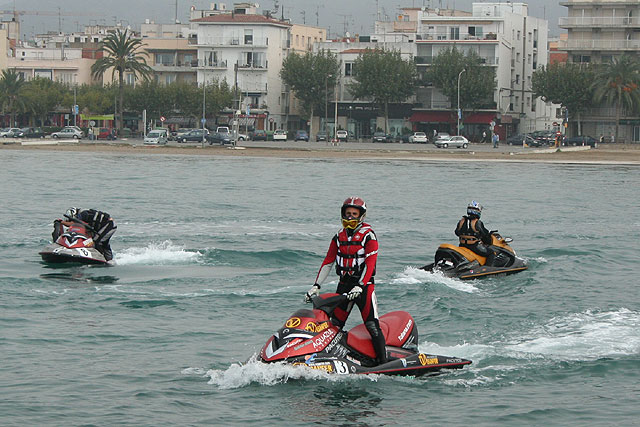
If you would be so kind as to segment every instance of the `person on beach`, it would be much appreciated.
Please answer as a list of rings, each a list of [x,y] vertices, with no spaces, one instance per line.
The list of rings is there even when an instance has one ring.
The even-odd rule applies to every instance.
[[[463,216],[458,223],[454,232],[459,238],[459,246],[468,248],[478,255],[486,258],[485,265],[490,266],[493,264],[495,255],[493,251],[488,247],[492,242],[491,234],[486,228],[480,219],[482,207],[477,201],[473,200],[467,207],[467,215]]]
[[[378,243],[377,238],[371,226],[364,222],[367,210],[366,202],[359,197],[349,197],[343,203],[341,210],[342,229],[332,239],[327,254],[320,268],[315,281],[305,297],[305,301],[309,302],[320,293],[321,284],[326,280],[334,264],[339,280],[336,293],[347,294],[347,300],[335,310],[331,322],[338,327],[343,327],[354,305],[358,306],[363,320],[368,331],[371,336],[378,364],[386,363],[387,359],[385,338],[380,327],[374,280],[378,250]]]
[[[493,147],[493,148],[497,148],[498,146],[499,141],[499,137],[497,133],[494,133],[492,137]]]
[[[54,229],[52,233],[54,243],[60,235],[64,233],[64,227],[68,227],[72,225],[75,219],[87,224],[91,227],[92,237],[94,241],[95,247],[105,258],[108,262],[113,259],[113,254],[110,245],[110,239],[116,231],[117,227],[111,217],[108,213],[92,209],[85,210],[75,207],[71,207],[66,211],[65,216],[68,220],[55,219],[54,224]]]

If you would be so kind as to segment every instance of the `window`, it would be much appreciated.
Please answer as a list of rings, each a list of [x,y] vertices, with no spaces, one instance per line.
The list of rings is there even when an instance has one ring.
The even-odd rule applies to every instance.
[[[518,30],[517,33],[517,40],[520,40],[521,34],[520,30]]]
[[[169,66],[174,65],[174,55],[171,53],[156,53],[155,58],[156,56],[156,65],[160,65]]]
[[[481,26],[469,26],[468,28],[468,32],[469,36],[477,38],[482,38],[483,36],[483,27]]]
[[[352,71],[353,63],[345,63],[345,76],[350,76],[352,75]]]
[[[517,52],[516,55],[516,62],[518,62],[519,64],[520,60],[520,52]]]
[[[450,27],[449,32],[450,36],[450,40],[459,40],[460,38],[460,34],[459,27]]]
[[[537,100],[533,99],[531,105],[531,111],[534,112],[536,111],[536,101]]]
[[[170,84],[174,83],[176,80],[176,76],[173,74],[169,74],[165,76],[165,84],[169,85]]]
[[[220,56],[218,51],[209,51],[205,53],[205,66],[218,66]]]
[[[253,44],[253,30],[251,29],[245,29],[244,32],[244,44],[250,45]]]
[[[515,79],[515,84],[519,84],[520,82],[520,75],[518,74],[516,74]]]
[[[130,85],[134,85],[135,83],[135,78],[134,74],[130,73],[125,74],[125,78],[126,84]]]
[[[530,54],[528,54],[528,58],[527,60],[528,64],[531,64],[532,62],[532,55]]]

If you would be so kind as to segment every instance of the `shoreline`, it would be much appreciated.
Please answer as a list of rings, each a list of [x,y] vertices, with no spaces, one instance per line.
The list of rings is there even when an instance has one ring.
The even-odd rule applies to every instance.
[[[1,150],[30,151],[74,152],[125,153],[147,155],[204,155],[218,157],[264,157],[294,159],[342,159],[365,160],[401,160],[467,162],[500,162],[523,163],[574,164],[618,165],[640,166],[640,145],[627,145],[619,144],[602,146],[596,149],[584,149],[587,147],[563,147],[559,149],[544,149],[527,152],[509,152],[474,151],[472,146],[465,151],[429,149],[407,150],[395,146],[393,150],[384,147],[367,149],[363,148],[351,148],[348,144],[337,147],[252,147],[246,143],[239,147],[215,146],[158,146],[132,145],[127,143],[79,142],[63,142],[53,143],[47,140],[39,144],[37,140],[26,145],[19,143],[5,143],[0,146]]]

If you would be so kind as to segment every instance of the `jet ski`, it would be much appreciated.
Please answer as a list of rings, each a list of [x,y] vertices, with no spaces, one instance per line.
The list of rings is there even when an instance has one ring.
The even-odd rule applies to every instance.
[[[102,264],[109,264],[103,254],[96,249],[91,232],[91,227],[87,224],[75,218],[67,218],[73,221],[73,224],[65,228],[64,232],[52,243],[48,245],[39,253],[44,261],[50,263],[63,263]]]
[[[496,231],[491,231],[492,243],[489,247],[495,254],[493,265],[486,265],[486,258],[479,255],[467,248],[448,244],[441,244],[435,253],[435,262],[424,266],[420,269],[432,272],[438,271],[449,277],[453,277],[465,280],[474,279],[501,274],[513,274],[527,269],[528,265],[524,259],[517,257],[516,252],[508,245],[514,240],[508,237],[504,238]]]
[[[313,297],[313,309],[301,309],[293,313],[276,333],[270,337],[260,352],[260,360],[266,363],[283,362],[296,366],[303,366],[333,374],[374,374],[419,376],[427,374],[435,374],[444,369],[459,369],[473,362],[461,358],[422,353],[418,349],[418,330],[414,320],[409,313],[402,311],[391,312],[380,317],[379,322],[385,336],[388,361],[383,364],[377,364],[376,357],[369,333],[363,323],[347,331],[342,330],[332,324],[330,319],[333,312],[338,305],[346,300],[346,295],[328,293]]]

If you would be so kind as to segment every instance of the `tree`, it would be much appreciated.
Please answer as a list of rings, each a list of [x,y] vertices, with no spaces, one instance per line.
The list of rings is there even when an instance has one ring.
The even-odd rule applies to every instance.
[[[49,112],[53,111],[56,106],[59,105],[63,97],[64,87],[59,83],[46,78],[36,77],[24,85],[21,92],[27,109],[31,110],[36,118],[40,118],[40,125],[44,127],[44,122]]]
[[[630,110],[637,110],[640,106],[640,94],[639,90],[640,74],[640,63],[635,59],[628,55],[624,55],[617,59],[614,58],[610,64],[602,65],[598,69],[592,86],[594,90],[594,102],[599,103],[603,101],[610,105],[614,105],[616,110],[616,126],[615,135],[616,141],[619,141],[619,130],[621,110],[624,106]]]
[[[7,70],[2,70],[0,77],[0,100],[3,110],[5,107],[9,110],[11,121],[10,126],[15,126],[15,107],[18,106],[23,110],[25,109],[25,104],[21,96],[21,91],[25,83],[25,81],[21,73],[19,75],[15,69],[11,69]]]
[[[325,108],[328,97],[328,89],[335,87],[339,71],[337,56],[328,51],[323,50],[316,53],[308,52],[303,55],[293,52],[284,60],[280,75],[284,83],[289,86],[297,98],[302,101],[304,113],[310,118],[312,124],[314,112]],[[308,134],[313,135],[312,125]]]
[[[591,67],[570,63],[563,64],[557,63],[536,69],[532,76],[532,88],[534,97],[540,97],[543,101],[558,104],[567,109],[571,117],[575,117],[578,127],[578,134],[581,134],[581,115],[591,104],[593,96],[593,91],[594,73]]]
[[[153,70],[147,65],[145,57],[149,54],[140,51],[143,43],[141,39],[136,38],[126,29],[123,31],[118,29],[114,32],[110,32],[108,36],[103,39],[100,45],[100,50],[106,54],[106,55],[96,61],[91,68],[92,76],[100,77],[111,68],[112,80],[118,73],[118,108],[115,115],[118,129],[121,133],[123,125],[124,72],[128,71],[147,80],[151,75]]]
[[[406,61],[402,59],[400,51],[394,50],[377,49],[368,49],[357,58],[353,65],[353,75],[354,81],[349,88],[352,95],[357,99],[371,99],[373,103],[383,108],[385,120],[385,134],[388,128],[388,104],[394,102],[402,102],[414,94],[417,81],[417,71],[413,61]]]
[[[487,106],[492,104],[496,86],[495,70],[491,67],[483,66],[481,57],[474,51],[468,51],[465,55],[454,46],[444,50],[435,57],[432,65],[426,74],[424,84],[431,84],[441,91],[449,100],[452,106],[457,106],[458,88],[458,81],[461,70],[466,70],[460,79],[460,110],[472,110]]]

